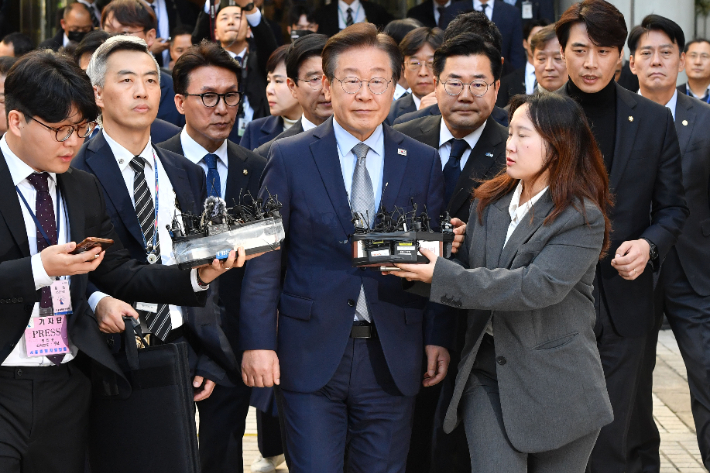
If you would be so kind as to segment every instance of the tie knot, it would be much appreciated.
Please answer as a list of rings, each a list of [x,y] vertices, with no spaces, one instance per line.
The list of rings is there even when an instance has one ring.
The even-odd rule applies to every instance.
[[[130,167],[134,170],[135,173],[142,173],[146,164],[145,159],[139,156],[135,156],[131,161],[130,163]]]
[[[462,139],[453,139],[451,143],[451,152],[449,158],[457,161],[460,160],[465,151],[469,148],[467,141]]]
[[[28,182],[35,188],[37,192],[49,192],[48,185],[48,180],[49,176],[45,173],[34,173],[27,177]]]
[[[443,15],[445,11],[445,7],[441,6],[437,7],[437,9],[440,15]]]
[[[482,3],[481,6],[481,11],[484,12],[485,12],[489,5],[486,3]]]
[[[363,143],[359,143],[353,147],[352,151],[355,156],[360,160],[365,158],[369,150],[369,146]]]
[[[217,162],[218,156],[214,154],[210,153],[206,154],[203,159],[209,170],[210,169],[217,169]]]
[[[352,14],[353,11],[352,8],[349,7],[346,11],[348,14]]]

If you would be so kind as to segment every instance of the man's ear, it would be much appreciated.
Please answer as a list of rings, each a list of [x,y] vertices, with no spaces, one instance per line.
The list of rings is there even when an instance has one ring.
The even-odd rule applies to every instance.
[[[27,123],[25,117],[23,113],[17,110],[11,110],[8,114],[7,119],[8,127],[8,131],[17,137],[21,139],[22,130]]]
[[[629,61],[629,67],[631,71],[634,75],[638,75],[636,70],[635,67],[635,58],[634,54],[630,54]]]
[[[151,48],[155,41],[157,36],[156,30],[154,28],[149,30],[145,33],[145,40],[148,47],[149,48]]]
[[[678,71],[679,73],[684,71],[685,69],[685,65],[686,57],[685,52],[681,52],[680,57],[680,59]]]
[[[326,101],[332,101],[332,92],[331,90],[332,84],[325,75],[322,77],[323,85],[323,90]]]
[[[181,94],[175,94],[174,97],[174,102],[177,110],[180,114],[185,115],[184,106],[184,105],[186,98]]]
[[[295,81],[289,77],[287,77],[287,85],[294,99],[297,99],[296,92],[296,87],[297,85]]]
[[[61,19],[60,21],[61,29],[65,31],[66,31],[66,23],[64,19]]]
[[[104,108],[104,104],[102,96],[103,90],[104,89],[98,86],[99,85],[94,85],[93,87],[95,99],[95,101],[98,107],[103,109]]]

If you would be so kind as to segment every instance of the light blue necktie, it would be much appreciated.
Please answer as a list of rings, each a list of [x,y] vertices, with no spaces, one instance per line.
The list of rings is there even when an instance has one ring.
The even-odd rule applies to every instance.
[[[353,174],[351,190],[351,211],[359,213],[368,220],[368,227],[373,224],[375,217],[375,202],[372,182],[366,166],[366,156],[370,147],[362,142],[353,147],[352,152],[357,158],[357,163]],[[357,320],[371,322],[371,318],[369,314],[363,286],[361,286],[361,290],[357,300],[355,318]]]
[[[209,152],[203,159],[208,169],[206,176],[207,190],[208,196],[221,197],[221,185],[220,176],[217,169],[217,164],[218,156]]]

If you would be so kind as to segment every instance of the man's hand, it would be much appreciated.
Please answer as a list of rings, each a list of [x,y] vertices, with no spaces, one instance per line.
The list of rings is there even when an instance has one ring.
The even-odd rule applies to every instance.
[[[424,374],[423,387],[431,387],[442,381],[447,374],[450,361],[450,356],[447,349],[439,346],[431,345],[426,345],[425,350],[427,357],[427,372]]]
[[[246,257],[244,247],[239,247],[236,253],[234,250],[230,251],[228,259],[221,263],[218,259],[214,259],[210,265],[205,265],[198,267],[198,274],[200,279],[205,283],[210,283],[218,277],[234,267],[243,267],[246,261],[260,256],[265,253],[254,254]]]
[[[454,240],[452,246],[452,254],[455,254],[463,243],[465,239],[466,225],[464,222],[457,218],[453,218],[450,222],[454,228]]]
[[[381,273],[384,275],[392,275],[412,281],[418,281],[426,283],[431,283],[437,258],[438,258],[432,251],[422,248],[418,251],[424,256],[429,259],[429,263],[425,264],[407,264],[395,263],[396,267],[400,268],[400,271],[387,271]]]
[[[611,262],[612,267],[616,269],[621,277],[627,280],[634,280],[643,273],[650,258],[650,244],[644,239],[623,242],[615,252],[615,257]]]
[[[139,315],[132,306],[123,301],[108,296],[101,299],[96,306],[95,314],[97,319],[100,331],[106,333],[122,333],[125,329],[125,324],[122,317],[127,316],[138,319]]]
[[[52,277],[69,276],[89,273],[97,268],[102,261],[105,254],[100,247],[96,247],[86,252],[75,255],[70,254],[76,247],[76,242],[71,242],[66,244],[50,246],[41,251],[40,256],[43,266],[48,276]]]
[[[210,396],[213,391],[215,387],[215,383],[208,379],[204,378],[200,376],[195,376],[193,382],[194,402],[202,401],[206,399]]]
[[[434,91],[431,93],[426,95],[422,97],[419,108],[420,110],[437,103],[437,99]]]
[[[243,353],[242,362],[242,378],[245,384],[250,387],[270,387],[280,384],[280,369],[278,357],[275,351],[271,350],[247,350]]]
[[[170,45],[169,41],[165,41],[161,38],[156,38],[155,40],[150,47],[150,52],[154,55],[162,54],[162,52],[168,49]]]

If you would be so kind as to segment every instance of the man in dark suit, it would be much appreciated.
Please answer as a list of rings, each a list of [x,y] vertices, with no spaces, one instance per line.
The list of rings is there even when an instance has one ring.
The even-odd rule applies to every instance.
[[[157,21],[154,11],[138,0],[114,0],[103,9],[102,16],[102,29],[111,34],[129,34],[143,39],[150,48],[156,40],[156,29]],[[162,119],[179,127],[184,126],[184,117],[176,111],[174,101],[174,94],[172,77],[167,73],[161,70],[160,77],[161,98],[157,117]]]
[[[304,131],[308,131],[325,122],[333,113],[330,98],[326,97],[322,85],[323,69],[321,55],[328,38],[324,35],[318,34],[310,34],[297,39],[288,50],[286,60],[287,83],[291,92],[301,106],[304,114],[299,121],[273,139],[258,147],[255,152],[265,158],[269,157],[269,150],[274,142],[283,138],[296,135]]]
[[[515,0],[515,7],[520,11],[523,22],[523,27],[529,26],[527,25],[538,20],[545,20],[549,24],[554,22],[556,18],[553,0],[534,0],[530,1],[530,7],[525,6],[527,0]],[[530,11],[525,9],[530,8]]]
[[[200,11],[200,7],[190,0],[145,0],[155,13],[157,22],[156,25],[156,40],[151,47],[151,51],[154,55],[159,65],[167,68],[171,59],[169,51],[169,39],[175,29],[179,26],[187,27],[191,32],[194,28],[196,19]]]
[[[441,165],[435,150],[382,125],[390,106],[402,59],[395,42],[369,24],[355,24],[330,39],[323,52],[324,88],[333,105],[334,117],[313,130],[274,143],[263,177],[262,196],[271,191],[283,203],[282,214],[288,240],[285,279],[281,285],[282,257],[276,252],[264,256],[264,263],[248,267],[243,286],[240,332],[244,354],[241,371],[248,386],[275,386],[291,473],[352,471],[403,472],[409,445],[414,399],[422,380],[421,354],[426,350],[428,362],[423,386],[436,385],[446,374],[451,319],[436,316],[425,299],[403,291],[401,285],[374,271],[363,271],[352,267],[353,211],[368,216],[372,225],[376,208],[398,206],[410,212],[413,202],[435,216],[444,210]],[[346,72],[359,80],[339,82]],[[343,465],[348,445],[348,466]]]
[[[627,438],[646,342],[653,325],[653,272],[668,254],[680,234],[688,213],[683,190],[680,150],[671,112],[664,107],[627,90],[614,82],[616,62],[623,52],[627,32],[624,17],[614,6],[602,0],[586,0],[567,9],[555,26],[570,79],[559,92],[575,99],[584,111],[603,156],[615,202],[609,214],[613,230],[609,254],[599,261],[594,286],[594,294],[597,317],[595,331],[615,421],[602,429],[589,463],[589,472],[612,473],[626,471]],[[589,36],[603,30],[604,38]]]
[[[213,43],[204,42],[191,48],[176,62],[173,72],[176,88],[176,103],[178,111],[186,116],[186,124],[182,132],[158,146],[183,156],[200,167],[208,179],[209,194],[220,196],[231,206],[248,193],[256,197],[259,190],[259,182],[266,160],[226,139],[237,116],[237,105],[229,106],[222,99],[213,107],[206,107],[197,93],[232,94],[239,90],[240,68],[222,48]],[[236,364],[222,363],[230,383],[218,384],[209,399],[197,403],[200,415],[200,456],[203,472],[241,472],[243,463],[241,438],[244,434],[247,413],[249,408],[250,390],[241,379],[240,366],[241,352],[239,348],[239,308],[243,269],[231,271],[219,285],[220,323],[228,341],[228,350],[236,355]]]
[[[0,410],[12,416],[0,416],[0,472],[15,473],[32,470],[78,473],[84,472],[91,388],[89,370],[95,375],[108,371],[129,391],[130,386],[100,333],[86,297],[88,280],[123,298],[158,303],[198,305],[206,300],[201,283],[210,282],[234,263],[234,256],[224,263],[187,272],[161,265],[147,265],[130,258],[129,251],[124,248],[105,208],[104,197],[95,176],[68,167],[98,113],[88,78],[70,59],[43,51],[30,54],[19,61],[8,77],[4,87],[10,128],[0,142],[0,190],[4,204],[0,210],[0,275],[1,283],[0,336]],[[47,326],[53,322],[63,326],[63,336],[52,336],[56,355],[37,355],[29,342],[35,334],[28,326]],[[98,247],[75,256],[70,253],[86,237],[112,238],[115,243],[104,253]],[[63,319],[53,312],[65,307],[52,303],[52,291],[59,297],[62,291],[69,291],[72,309]]]
[[[511,72],[525,65],[525,51],[522,45],[523,36],[521,14],[518,9],[502,0],[462,0],[451,4],[446,11],[442,27],[447,28],[450,22],[462,13],[474,11],[481,11],[495,24],[501,33],[502,41],[501,53],[504,59],[504,73]]]
[[[364,0],[337,0],[321,7],[314,13],[315,21],[318,25],[318,32],[327,36],[332,36],[348,26],[356,23],[365,22],[373,23],[381,30],[388,23],[395,18],[383,7],[375,3]]]
[[[505,149],[508,132],[507,128],[498,124],[492,117],[501,70],[500,51],[486,45],[483,38],[470,32],[447,40],[435,53],[433,67],[437,85],[435,91],[442,114],[423,117],[393,127],[398,131],[438,150],[444,175],[445,187],[445,203],[451,216],[467,223],[473,190],[479,183],[496,175],[505,167]],[[415,421],[407,467],[407,472],[445,471],[449,472],[470,471],[470,461],[463,428],[459,428],[449,436],[444,437],[443,419],[453,391],[453,382],[466,331],[467,319],[461,315],[458,319],[456,348],[451,351],[452,368],[441,386],[420,391],[415,408]],[[472,88],[477,84],[486,91],[481,95]],[[474,81],[471,86],[463,85]]]
[[[57,52],[61,47],[66,47],[70,42],[75,44],[79,43],[88,32],[92,31],[93,27],[91,13],[84,4],[76,2],[69,5],[64,9],[63,17],[60,21],[61,27],[55,36],[46,40],[39,45],[39,49],[50,49]]]
[[[537,84],[531,44],[532,37],[541,29],[549,24],[546,19],[528,21],[523,28],[523,46],[526,53],[527,60],[524,66],[505,76],[501,80],[501,87],[496,105],[501,108],[506,107],[509,101],[514,95],[523,94],[531,94],[535,92]]]
[[[446,8],[452,3],[451,0],[425,0],[424,2],[411,8],[407,12],[407,18],[413,18],[419,21],[424,26],[432,28],[434,27],[438,27],[442,29],[442,25]]]
[[[428,116],[441,115],[441,112],[437,103],[414,112],[407,113],[399,117],[394,121],[394,125],[397,125],[408,122],[415,119]],[[496,122],[503,126],[508,127],[508,113],[503,109],[496,106],[493,109],[491,116]]]
[[[681,93],[698,99],[710,104],[710,65],[707,60],[707,57],[710,53],[710,41],[703,38],[698,38],[688,43],[685,47],[686,71],[688,78],[688,82],[677,87],[677,90]]]
[[[706,132],[710,124],[710,106],[675,90],[678,72],[683,68],[684,32],[676,22],[657,15],[649,15],[630,33],[628,44],[631,53],[630,68],[639,79],[641,95],[669,108],[673,114],[680,147],[685,192],[690,215],[676,244],[670,251],[662,265],[656,291],[654,326],[648,337],[629,438],[628,472],[660,471],[660,436],[653,418],[652,389],[658,334],[665,313],[677,341],[687,369],[691,398],[691,406],[702,460],[706,468],[710,468],[710,385],[707,381],[707,374],[710,369],[710,356],[704,342],[710,330],[710,275],[707,270],[710,265],[710,249],[707,226],[710,221],[710,135]]]

